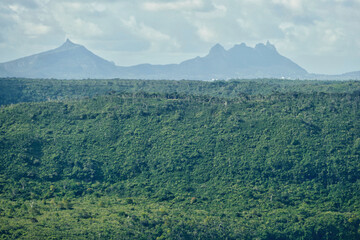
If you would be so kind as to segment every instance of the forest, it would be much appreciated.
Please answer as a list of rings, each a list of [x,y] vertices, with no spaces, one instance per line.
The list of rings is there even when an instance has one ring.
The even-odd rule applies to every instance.
[[[280,239],[360,239],[360,81],[312,81],[265,79],[204,82],[200,81],[92,80],[0,79],[0,239]]]
[[[98,79],[70,80],[44,79],[0,78],[0,105],[6,105],[23,102],[32,102],[77,99],[106,95],[114,93],[135,93],[139,92],[156,93],[179,93],[191,95],[202,95],[227,98],[237,97],[240,95],[267,95],[277,93],[291,93],[295,92],[308,93],[322,92],[327,93],[348,93],[360,90],[360,81],[333,81],[297,80],[261,79],[254,79],[248,80],[236,79],[225,81],[196,81],[184,80],[180,81],[166,80],[158,80],[106,79],[102,80]]]

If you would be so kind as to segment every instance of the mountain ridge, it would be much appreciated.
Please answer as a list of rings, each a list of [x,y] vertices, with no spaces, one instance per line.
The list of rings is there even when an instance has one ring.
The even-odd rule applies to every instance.
[[[104,78],[163,79],[179,80],[184,79],[203,80],[245,78],[251,79],[260,78],[314,79],[360,79],[360,72],[345,73],[340,75],[330,75],[310,74],[303,68],[291,60],[278,53],[275,46],[268,41],[264,44],[259,42],[254,48],[248,46],[244,43],[238,44],[227,50],[219,43],[215,44],[209,51],[207,55],[186,60],[178,64],[166,64],[162,65],[142,64],[127,67],[114,65],[116,64],[96,55],[84,46],[73,42],[68,38],[62,45],[54,49],[3,63],[0,63],[0,77],[50,78],[67,79]]]

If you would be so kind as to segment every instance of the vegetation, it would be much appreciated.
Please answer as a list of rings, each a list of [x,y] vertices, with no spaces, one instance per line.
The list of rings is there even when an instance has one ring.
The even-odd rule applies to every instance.
[[[161,81],[157,82],[109,80],[133,86],[133,90],[117,88],[109,95],[95,96],[109,91],[105,86],[108,80],[93,81],[95,87],[69,95],[68,99],[54,101],[11,104],[0,109],[0,239],[189,239],[360,239],[360,95],[358,82],[344,82],[314,83],[271,80],[221,82]],[[45,80],[15,80],[23,83],[30,81],[18,94],[30,91],[26,101],[40,101]],[[56,89],[65,93],[71,90],[61,87],[67,81],[61,81],[48,91],[50,97],[60,96]],[[240,91],[247,84],[259,85],[253,91],[261,94],[246,94]],[[203,86],[202,90],[180,91],[186,85]],[[135,85],[141,83],[148,87],[143,92]],[[273,93],[271,89],[278,83],[282,86]],[[3,103],[15,102],[3,96]],[[83,83],[74,81],[77,90]]]
[[[284,93],[298,92],[305,93],[325,92],[326,93],[347,93],[355,91],[360,91],[360,81],[303,81],[271,79],[243,80],[215,81],[210,82],[202,81],[191,81],[185,80],[181,81],[161,80],[156,81],[142,80],[122,80],[118,79],[106,80],[73,80],[39,79],[0,78],[0,105],[5,105],[23,102],[34,102],[54,100],[80,99],[86,97],[91,97],[108,94],[121,93],[136,93],[140,92],[155,93],[178,93],[192,95],[204,95],[229,98],[236,97],[243,94],[250,95],[268,95],[279,92]]]

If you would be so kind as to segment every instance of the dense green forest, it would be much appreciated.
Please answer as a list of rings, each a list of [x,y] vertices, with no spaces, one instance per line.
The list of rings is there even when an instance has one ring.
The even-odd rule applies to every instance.
[[[217,97],[237,97],[244,94],[249,95],[267,95],[279,92],[282,93],[296,92],[309,93],[319,92],[332,93],[347,93],[355,91],[360,91],[360,81],[309,81],[301,80],[301,81],[273,79],[241,80],[217,81],[208,82],[206,81],[191,81],[185,80],[181,81],[163,80],[123,80],[119,79],[105,80],[68,80],[46,79],[29,79],[7,78],[0,78],[0,105],[5,105],[23,102],[35,102],[53,100],[57,100],[80,99],[86,97],[92,97],[106,94],[119,93],[135,93],[139,92],[156,93],[179,93],[191,95],[205,95]]]
[[[89,80],[79,81],[2,79],[0,117],[0,239],[230,239],[360,239],[360,82],[325,82],[266,80],[247,81],[241,80],[210,82],[174,81]],[[20,101],[29,102],[13,104]]]

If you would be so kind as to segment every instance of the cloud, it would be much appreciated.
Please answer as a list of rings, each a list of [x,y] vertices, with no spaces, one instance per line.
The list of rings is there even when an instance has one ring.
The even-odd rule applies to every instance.
[[[303,0],[273,0],[273,3],[281,5],[293,11],[302,11],[303,9]]]
[[[182,10],[191,10],[203,8],[204,4],[202,0],[187,0],[183,1],[165,2],[146,2],[142,5],[145,10],[152,11],[156,11],[173,10],[177,11]]]
[[[89,2],[73,1],[66,2],[60,1],[56,2],[51,2],[49,6],[51,6],[51,8],[56,7],[58,8],[56,12],[60,11],[65,13],[69,15],[74,14],[80,14],[84,16],[89,16],[95,14],[104,13],[108,9],[106,3],[100,2],[95,2],[87,1]]]
[[[30,23],[32,22],[27,22],[25,23],[24,24],[24,33],[31,38],[35,38],[40,36],[43,35],[47,34],[51,31],[51,27],[45,25],[40,23],[41,24]]]
[[[106,6],[99,3],[89,2],[73,1],[69,2],[57,1],[50,1],[49,3],[43,6],[62,31],[66,37],[74,40],[78,40],[82,41],[87,39],[100,38],[109,30],[103,25],[103,20],[101,19],[105,14],[106,10]]]
[[[143,23],[142,22],[138,23],[135,17],[131,15],[130,19],[122,20],[122,22],[131,32],[140,37],[147,39],[151,44],[151,49],[152,51],[157,50],[164,49],[164,47],[173,48],[178,48],[179,46],[178,42],[174,39],[172,38],[168,35],[156,30],[155,29],[148,26]]]
[[[92,22],[83,20],[83,19],[78,18],[73,21],[72,29],[69,31],[73,31],[75,34],[80,35],[86,37],[94,37],[102,35],[103,32],[98,25]]]
[[[57,26],[51,19],[47,12],[41,9],[40,5],[33,1],[4,1],[9,3],[0,7],[0,22],[4,23],[4,26],[2,28],[3,39],[14,44],[19,44],[16,48],[21,49],[21,46],[30,43],[34,40],[39,40],[39,44],[42,42],[40,38],[48,40],[50,34],[55,36],[62,31],[57,30]]]
[[[197,32],[198,36],[204,41],[213,43],[215,39],[216,42],[216,33],[209,28],[205,26],[199,26]]]
[[[296,39],[301,40],[305,40],[309,38],[310,33],[310,29],[305,26],[299,25],[292,22],[283,22],[279,25],[279,29],[280,29],[283,31],[285,38],[292,40],[292,41]]]
[[[198,19],[199,20],[207,20],[221,18],[227,17],[226,16],[228,10],[226,6],[224,5],[214,3],[208,6],[207,7],[205,11],[203,8],[203,11],[196,11],[192,13],[193,17]]]

